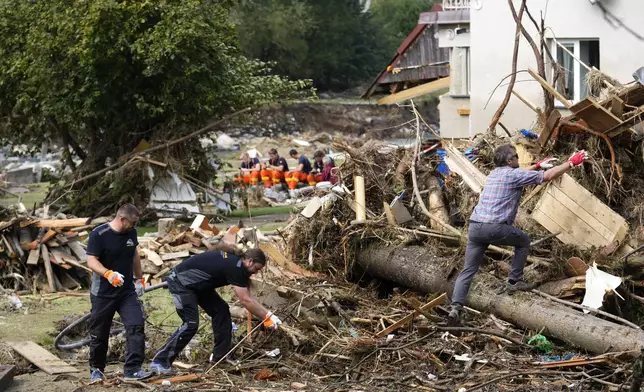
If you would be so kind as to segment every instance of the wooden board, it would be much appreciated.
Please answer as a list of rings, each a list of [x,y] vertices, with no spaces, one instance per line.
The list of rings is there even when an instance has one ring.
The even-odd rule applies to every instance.
[[[75,227],[86,226],[86,223],[89,218],[76,218],[72,219],[64,219],[60,220],[52,219],[48,220],[44,219],[33,222],[36,227],[55,228],[71,228]]]
[[[538,82],[542,85],[541,86],[554,96],[554,98],[564,105],[564,107],[569,108],[571,107],[571,103],[560,93],[545,80],[535,71],[531,69],[528,69],[528,73]]]
[[[37,265],[40,257],[40,248],[38,247],[35,249],[30,250],[30,252],[27,260],[27,264],[30,265]]]
[[[70,264],[75,267],[80,268],[86,271],[91,274],[93,271],[89,268],[86,266],[82,264],[72,256],[64,255],[62,258],[65,263]]]
[[[51,375],[65,373],[76,373],[80,371],[69,365],[39,345],[31,341],[8,341],[6,343],[21,355],[42,370]]]
[[[41,249],[42,257],[44,262],[46,274],[50,291],[53,293],[57,291],[55,281],[53,274],[49,252],[45,244],[41,244]]]
[[[379,337],[384,337],[396,330],[404,326],[413,320],[419,314],[416,310],[412,312],[395,323],[391,325],[384,330],[377,333],[376,336]],[[420,309],[424,311],[428,311],[441,304],[448,298],[445,292],[438,297],[429,302],[421,307]]]
[[[190,253],[187,251],[180,251],[182,252],[177,252],[169,253],[161,255],[161,259],[164,261],[175,259],[186,258],[190,256]]]
[[[86,252],[82,245],[77,241],[71,241],[67,244],[73,254],[83,263],[87,262],[88,257]]]
[[[622,123],[621,119],[617,117],[608,110],[599,104],[590,97],[589,97],[569,108],[575,115],[577,117],[585,121],[590,128],[598,132],[605,132]]]
[[[447,153],[444,160],[450,170],[462,177],[465,182],[475,193],[480,194],[484,186],[487,177],[461,152],[454,146],[449,144],[444,147]]]
[[[445,77],[440,79],[419,85],[390,95],[380,99],[377,102],[378,105],[384,105],[400,103],[410,99],[416,98],[439,90],[449,88],[451,80],[450,77]]]
[[[557,237],[564,243],[576,245],[583,248],[598,247],[605,247],[615,242],[622,243],[628,231],[628,225],[624,218],[612,210],[579,184],[569,175],[565,174],[559,179],[551,182],[546,188],[533,212],[532,217],[552,233],[561,232]]]
[[[154,265],[159,267],[163,265],[163,261],[161,257],[155,252],[149,249],[144,248],[142,249],[145,254],[147,259],[151,261]]]
[[[289,271],[301,276],[308,277],[319,277],[322,275],[305,269],[290,260],[281,253],[274,244],[267,242],[260,242],[259,247],[268,257],[272,261],[276,264],[284,268]]]
[[[12,385],[16,367],[13,365],[0,365],[0,392],[5,391]]]
[[[49,251],[51,258],[50,256],[50,261],[55,264],[63,268],[68,270],[72,268],[70,265],[66,264],[64,260],[63,259],[65,255],[64,254],[60,249],[56,248],[54,249],[50,249]]]
[[[549,116],[546,122],[545,126],[543,130],[539,135],[538,142],[542,147],[546,145],[550,138],[554,130],[558,125],[562,116],[558,110],[553,110]]]

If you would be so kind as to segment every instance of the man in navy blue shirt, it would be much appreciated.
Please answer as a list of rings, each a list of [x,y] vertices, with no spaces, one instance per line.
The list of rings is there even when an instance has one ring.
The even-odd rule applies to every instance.
[[[287,184],[289,185],[289,189],[296,189],[298,182],[306,182],[308,177],[312,170],[312,166],[310,161],[305,155],[299,154],[296,149],[292,149],[289,153],[292,159],[297,159],[298,164],[296,168],[291,172],[287,173],[286,178]]]
[[[109,334],[114,314],[118,312],[125,327],[127,344],[124,369],[124,378],[130,380],[138,380],[148,378],[151,374],[140,369],[144,360],[145,339],[144,330],[144,315],[138,295],[142,295],[144,288],[140,258],[137,251],[137,233],[135,228],[139,219],[139,210],[131,204],[125,204],[118,209],[116,217],[111,221],[94,229],[90,235],[87,248],[88,260],[87,265],[93,271],[90,297],[92,305],[90,323],[90,384],[103,382],[107,355]]]
[[[265,254],[260,249],[250,249],[239,257],[224,251],[215,250],[192,256],[176,266],[167,279],[168,289],[173,296],[173,301],[183,324],[178,328],[155,356],[150,366],[150,370],[159,374],[172,374],[171,366],[173,362],[197,332],[199,324],[199,306],[211,317],[215,344],[209,361],[215,363],[224,358],[229,363],[234,364],[238,363],[231,354],[227,355],[231,348],[232,336],[231,317],[228,305],[214,289],[228,285],[232,285],[237,296],[244,307],[252,314],[264,320],[264,327],[275,329],[282,321],[262,306],[249,292],[249,277],[263,269],[266,262]]]

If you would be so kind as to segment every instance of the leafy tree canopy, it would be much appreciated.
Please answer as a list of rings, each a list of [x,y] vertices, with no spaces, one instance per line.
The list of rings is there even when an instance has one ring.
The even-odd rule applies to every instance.
[[[272,74],[264,62],[247,59],[239,48],[237,34],[229,12],[235,1],[165,0],[31,0],[0,0],[0,138],[13,143],[39,143],[43,138],[60,137],[71,145],[82,158],[88,150],[90,157],[118,156],[129,151],[143,138],[154,139],[159,130],[184,129],[200,124],[207,120],[249,105],[276,100],[306,86],[306,82],[289,80]]]

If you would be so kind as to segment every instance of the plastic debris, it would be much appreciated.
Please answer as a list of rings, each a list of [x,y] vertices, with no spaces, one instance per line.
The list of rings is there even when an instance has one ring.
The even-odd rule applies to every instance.
[[[553,349],[552,344],[544,335],[538,334],[534,336],[528,341],[528,345],[532,345],[534,346],[539,350],[546,353],[550,353]]]
[[[614,291],[622,282],[621,278],[607,273],[598,269],[596,264],[594,261],[593,264],[586,272],[586,292],[583,300],[582,305],[596,310],[602,306],[604,297],[607,291],[608,292]],[[585,314],[590,312],[584,308]]]

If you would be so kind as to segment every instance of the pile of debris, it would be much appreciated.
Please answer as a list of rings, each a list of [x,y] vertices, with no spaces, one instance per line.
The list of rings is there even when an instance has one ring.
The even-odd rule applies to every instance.
[[[88,286],[91,270],[86,266],[87,258],[85,240],[95,226],[107,222],[109,218],[87,218],[61,217],[64,219],[42,219],[26,216],[21,216],[0,223],[0,288],[9,288],[18,293],[40,293],[75,290]]]

